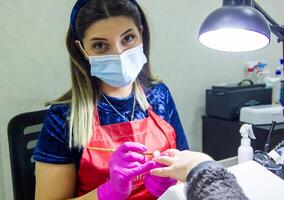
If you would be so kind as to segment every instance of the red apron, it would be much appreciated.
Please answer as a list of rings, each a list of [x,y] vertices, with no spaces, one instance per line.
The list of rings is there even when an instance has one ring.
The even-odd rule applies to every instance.
[[[173,127],[150,109],[148,109],[148,117],[146,118],[133,121],[101,126],[99,120],[97,109],[95,109],[94,114],[93,133],[94,133],[90,142],[87,146],[90,147],[110,148],[117,149],[123,142],[137,142],[143,144],[147,147],[149,152],[153,152],[157,150],[161,152],[171,148],[176,148],[176,135]],[[99,186],[107,181],[109,177],[108,162],[111,156],[111,153],[91,150],[92,149],[84,148],[77,177],[77,185],[76,196],[81,196],[95,189]],[[131,200],[137,200],[141,199],[146,200],[152,200],[156,199],[146,188],[143,183],[144,175],[139,176],[134,178],[133,183],[133,189],[131,195],[126,199]]]

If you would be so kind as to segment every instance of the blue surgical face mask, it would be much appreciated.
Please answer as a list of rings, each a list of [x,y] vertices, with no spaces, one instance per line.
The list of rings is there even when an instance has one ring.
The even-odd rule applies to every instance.
[[[141,44],[136,47],[125,51],[122,54],[118,55],[93,56],[88,56],[91,67],[91,75],[96,77],[108,84],[114,87],[121,88],[133,83],[142,69],[145,63],[147,63],[147,59],[143,51],[143,45]]]

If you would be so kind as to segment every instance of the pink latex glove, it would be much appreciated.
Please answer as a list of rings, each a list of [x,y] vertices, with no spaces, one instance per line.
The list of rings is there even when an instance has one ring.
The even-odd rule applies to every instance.
[[[146,176],[145,174],[144,184],[150,193],[156,197],[160,197],[168,188],[176,184],[177,182],[177,180],[171,178],[165,177],[160,177],[152,175],[148,172],[147,172]],[[154,163],[152,164],[151,165],[151,169],[165,167],[165,166],[153,161],[150,161]],[[160,155],[167,156],[169,155],[167,153],[163,153]]]
[[[109,162],[109,167],[110,179],[105,183],[99,186],[97,191],[99,200],[124,200],[130,195],[132,188],[132,179],[136,176],[146,172],[153,168],[153,162],[148,162],[144,154],[140,154],[148,149],[144,145],[137,143],[131,142],[127,142],[123,144],[113,153]]]

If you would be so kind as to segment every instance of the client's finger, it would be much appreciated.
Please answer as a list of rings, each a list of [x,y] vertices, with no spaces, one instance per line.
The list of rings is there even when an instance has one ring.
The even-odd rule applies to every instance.
[[[164,177],[170,177],[171,172],[173,171],[173,167],[171,165],[170,167],[158,168],[157,168],[150,170],[150,174],[157,176]]]
[[[153,159],[154,161],[160,164],[168,166],[173,164],[173,158],[172,157],[164,156],[159,156],[161,157],[157,157]]]
[[[169,149],[165,151],[167,153],[169,153],[167,154],[171,157],[173,157],[177,154],[181,152],[180,151],[176,149]]]

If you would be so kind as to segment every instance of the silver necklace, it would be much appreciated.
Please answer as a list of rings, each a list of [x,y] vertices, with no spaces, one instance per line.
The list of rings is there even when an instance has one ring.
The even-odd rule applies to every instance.
[[[104,94],[103,95],[104,98],[114,111],[118,114],[123,118],[125,119],[125,121],[129,122],[129,120],[118,111],[108,100]],[[134,94],[133,106],[132,110],[131,121],[133,121],[134,117],[134,112],[136,103],[136,99]]]

